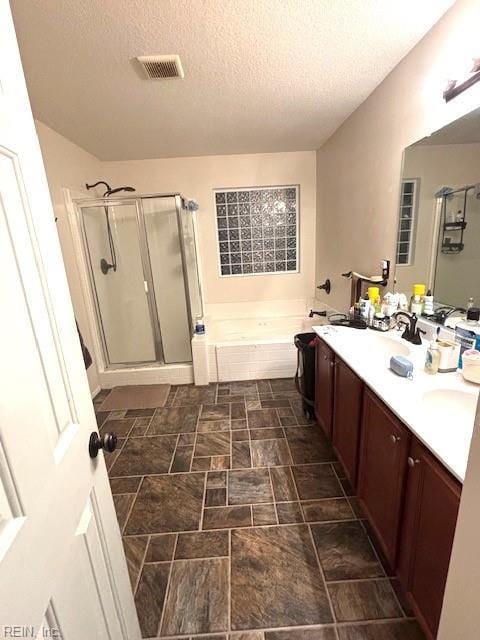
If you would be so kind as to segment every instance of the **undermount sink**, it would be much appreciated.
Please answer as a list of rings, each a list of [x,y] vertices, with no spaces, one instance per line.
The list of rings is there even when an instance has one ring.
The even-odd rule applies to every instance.
[[[455,418],[452,422],[452,427],[455,427],[455,421],[470,420],[473,422],[475,415],[478,397],[478,394],[460,390],[448,389],[438,389],[428,391],[423,394],[423,405],[427,412],[439,417],[440,421],[444,417],[454,414]]]
[[[403,356],[407,356],[411,353],[409,347],[401,342],[380,334],[371,334],[370,338],[372,342],[372,355],[380,355],[388,358],[389,359],[393,356],[399,355]]]

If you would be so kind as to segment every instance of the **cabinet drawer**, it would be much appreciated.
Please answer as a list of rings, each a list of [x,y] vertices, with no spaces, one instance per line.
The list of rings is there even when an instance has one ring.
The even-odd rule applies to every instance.
[[[358,485],[358,494],[385,555],[392,568],[396,566],[397,547],[409,448],[411,436],[408,430],[370,390],[366,390],[362,415],[362,430]]]

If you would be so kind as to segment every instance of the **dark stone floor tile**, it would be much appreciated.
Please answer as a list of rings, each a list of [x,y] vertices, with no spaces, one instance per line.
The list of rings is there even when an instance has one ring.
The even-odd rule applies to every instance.
[[[249,468],[251,467],[251,454],[250,445],[249,441],[242,441],[238,442],[232,442],[232,468],[236,469]]]
[[[315,500],[306,502],[302,502],[302,507],[306,522],[345,520],[354,519],[355,516],[347,499],[341,498],[333,499]]]
[[[142,475],[168,473],[175,448],[176,440],[176,436],[158,436],[156,437],[132,438],[128,439],[111,469],[110,474],[112,477]]]
[[[302,464],[335,461],[336,458],[331,445],[320,429],[320,427],[313,427],[309,428],[301,427],[286,427],[285,431],[294,462],[297,464]]]
[[[348,500],[351,507],[356,517],[360,519],[364,519],[366,517],[364,512],[359,502],[357,497],[348,497]]]
[[[230,455],[230,432],[215,432],[213,433],[202,433],[197,434],[195,449],[195,456],[207,456]]]
[[[271,385],[269,380],[265,380],[261,379],[256,381],[257,387],[259,393],[271,393],[272,391]]]
[[[251,442],[252,465],[255,467],[290,465],[292,461],[286,440],[272,439],[274,440],[256,440]]]
[[[284,399],[268,400],[261,400],[261,404],[262,408],[281,408],[290,407],[290,404],[288,398],[282,398]]]
[[[292,426],[297,427],[298,425],[296,417],[292,415],[290,416],[281,416],[279,417],[280,423],[283,427],[288,427]]]
[[[251,470],[234,470],[229,472],[228,477],[228,497],[230,505],[235,505],[272,502],[273,498],[269,474],[267,469],[253,469]]]
[[[122,538],[132,590],[135,591],[135,589],[145,554],[146,549],[148,542],[148,536],[132,536]]]
[[[232,431],[232,440],[235,441],[243,441],[247,440],[247,442],[250,438],[250,431],[247,429],[243,430],[238,430]]]
[[[155,412],[155,408],[147,408],[145,409],[131,409],[127,411],[125,415],[127,419],[128,418],[135,417],[135,418],[142,417],[149,417],[153,416]]]
[[[316,624],[332,622],[332,617],[325,589],[307,527],[301,524],[285,527],[249,528],[231,531],[231,624],[233,630]]]
[[[148,547],[145,562],[159,562],[170,561],[172,560],[175,546],[176,534],[161,534],[159,535],[151,535]]]
[[[345,580],[382,577],[384,574],[381,565],[377,559],[367,536],[359,521],[347,521],[343,522],[311,525],[313,535],[319,558],[323,568],[326,580]]]
[[[232,420],[246,419],[245,403],[243,402],[238,402],[236,403],[232,403],[231,406],[231,416]]]
[[[390,583],[392,587],[395,592],[397,599],[406,617],[414,618],[415,614],[407,598],[404,590],[401,584],[399,579],[395,577],[396,578],[390,578]]]
[[[230,418],[230,404],[203,404],[200,416],[200,420],[205,421],[215,421],[227,419],[228,421]]]
[[[181,447],[177,446],[171,467],[171,473],[184,472],[188,472],[190,469],[193,451],[193,446],[187,446]]]
[[[230,431],[230,419],[222,419],[220,420],[200,420],[198,424],[198,433],[205,433],[221,431]]]
[[[115,508],[120,529],[122,531],[130,511],[131,506],[135,498],[135,494],[115,494],[113,496]]]
[[[215,385],[211,385],[202,387],[191,385],[183,385],[178,388],[173,404],[175,406],[197,405],[205,403],[210,404],[215,402],[216,389]]]
[[[212,471],[207,474],[207,489],[218,488],[226,487],[227,481],[227,475],[226,471]]]
[[[148,431],[148,435],[157,435],[174,434],[195,432],[198,418],[199,411],[199,407],[175,407],[171,408],[163,408],[157,409],[150,423]]]
[[[207,489],[205,499],[205,507],[211,507],[226,506],[226,488],[214,488],[212,489]]]
[[[255,504],[252,506],[253,518],[253,524],[256,526],[266,525],[277,524],[277,519],[276,512],[274,504]]]
[[[202,507],[205,479],[205,473],[186,474],[146,477],[143,481],[133,507],[125,532],[131,534],[142,533],[156,533],[185,531],[197,529],[199,525]]]
[[[264,640],[264,636],[263,632],[259,631],[252,631],[250,632],[242,632],[230,634],[229,633],[228,640]]]
[[[339,640],[425,640],[425,636],[415,621],[409,620],[400,621],[364,624],[360,625],[343,625],[338,627],[338,634]]]
[[[277,439],[284,439],[285,435],[282,428],[265,428],[261,429],[250,429],[250,436],[252,440]]]
[[[214,529],[230,528],[243,527],[247,527],[251,526],[252,522],[251,510],[250,506],[231,506],[227,507],[209,508],[204,510],[203,521],[203,530]]]
[[[192,472],[199,471],[206,471],[210,470],[211,466],[211,457],[202,457],[196,458],[194,457],[192,461],[191,470]]]
[[[373,580],[371,581],[350,581],[330,584],[326,585],[329,591],[332,604],[338,622],[347,622],[402,617],[402,612],[398,604],[391,586],[388,580]]]
[[[127,437],[131,430],[134,425],[135,419],[133,418],[126,418],[124,419],[109,419],[105,421],[100,429],[101,433],[110,432],[115,433],[119,437]]]
[[[229,536],[228,531],[200,531],[202,532],[183,533],[179,534],[177,544],[175,555],[175,559],[182,559],[205,558],[223,556],[229,556]]]
[[[95,411],[97,426],[100,428],[109,415],[109,411]]]
[[[277,503],[276,507],[278,518],[280,524],[301,523],[304,521],[300,503],[296,502],[288,502],[286,503]]]
[[[160,564],[148,564],[143,567],[135,597],[135,602],[141,630],[143,638],[156,637],[161,618],[170,568],[169,562]]]
[[[138,477],[131,477],[111,478],[110,481],[111,489],[113,494],[132,494],[136,493],[141,482],[142,478],[137,476]]]
[[[341,486],[330,464],[312,464],[310,465],[296,465],[292,469],[299,496],[301,500],[308,500],[325,498],[342,497],[344,496]]]
[[[270,380],[270,385],[273,393],[292,392],[297,393],[295,385],[294,378],[277,378]]]
[[[265,640],[336,640],[336,636],[333,627],[322,627],[324,628],[301,629],[297,630],[293,629],[289,629],[288,631],[274,631],[265,633]]]
[[[294,501],[298,499],[297,493],[290,467],[274,467],[270,468],[270,472],[274,493],[275,501]]]
[[[340,478],[340,482],[343,488],[344,492],[346,496],[354,496],[355,494],[355,490],[352,486],[347,478]]]
[[[145,436],[148,430],[148,426],[140,426],[134,425],[132,429],[129,434],[129,437],[141,437]]]
[[[228,559],[216,559],[189,561],[177,561],[173,564],[162,624],[162,635],[179,635],[206,633],[225,631],[228,626]]]
[[[177,446],[186,446],[193,445],[195,441],[195,433],[185,433],[179,435],[178,444]]]
[[[276,427],[280,426],[280,422],[277,413],[275,409],[258,409],[254,410],[248,410],[248,419],[249,427],[253,429],[269,427]]]
[[[231,429],[232,431],[237,430],[242,430],[247,429],[247,423],[246,419],[239,419],[237,420],[231,420]]]
[[[219,470],[230,469],[231,463],[230,456],[227,455],[223,456],[212,456],[210,470]]]

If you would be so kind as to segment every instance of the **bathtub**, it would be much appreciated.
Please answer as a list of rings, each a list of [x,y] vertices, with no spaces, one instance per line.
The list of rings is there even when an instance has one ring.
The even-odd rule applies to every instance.
[[[230,319],[207,319],[206,340],[207,344],[209,377],[210,381],[226,381],[271,378],[293,377],[296,371],[297,355],[293,341],[295,334],[311,331],[311,327],[325,322],[325,318],[309,318],[304,315],[297,316],[269,317],[257,317]]]

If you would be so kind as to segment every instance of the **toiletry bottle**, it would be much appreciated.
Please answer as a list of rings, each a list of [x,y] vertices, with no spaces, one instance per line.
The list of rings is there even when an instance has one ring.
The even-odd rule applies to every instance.
[[[469,349],[475,349],[480,350],[480,308],[472,307],[467,311],[466,321],[458,322],[455,328],[455,339],[460,345],[459,368],[461,369],[463,365],[462,360],[463,352]]]
[[[474,299],[473,297],[469,297],[467,304],[467,310],[472,308],[473,306],[474,308]]]
[[[424,297],[424,305],[423,312],[425,316],[433,316],[434,314],[434,299],[431,290],[429,289]]]
[[[436,336],[431,342],[426,354],[425,367],[425,371],[429,374],[436,374],[438,371],[440,359],[440,352],[438,346]]]
[[[361,316],[363,320],[368,323],[370,308],[371,305],[368,294],[365,294],[360,300],[360,308]]]
[[[411,309],[410,307],[411,312],[419,316],[421,315],[423,311],[423,307],[420,296],[416,294],[411,304]]]

